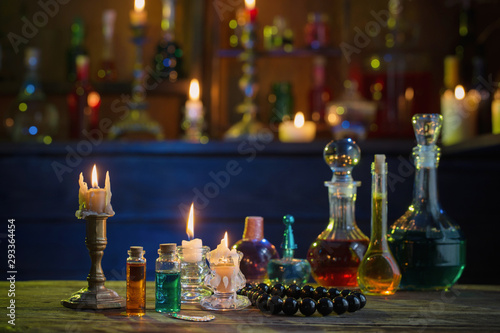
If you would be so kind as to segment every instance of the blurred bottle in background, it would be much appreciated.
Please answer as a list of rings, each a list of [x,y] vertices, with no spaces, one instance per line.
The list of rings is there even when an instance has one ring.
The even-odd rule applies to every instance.
[[[59,125],[59,114],[55,106],[47,102],[45,93],[43,92],[38,75],[38,71],[40,60],[40,51],[36,48],[27,48],[25,54],[25,61],[26,73],[22,84],[16,99],[9,109],[4,120],[4,125],[7,133],[12,141],[17,142],[35,142],[49,144],[58,133]]]
[[[85,137],[85,133],[98,128],[99,116],[99,110],[101,102],[100,95],[94,90],[89,81],[89,57],[85,55],[79,55],[76,59],[77,79],[73,89],[67,98],[69,112],[70,126],[70,138],[75,139]]]

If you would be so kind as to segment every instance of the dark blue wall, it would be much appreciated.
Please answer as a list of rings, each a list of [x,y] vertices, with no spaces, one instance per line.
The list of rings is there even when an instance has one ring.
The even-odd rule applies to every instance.
[[[158,244],[168,242],[180,243],[185,238],[186,217],[184,210],[195,199],[195,236],[203,239],[204,244],[214,249],[227,229],[232,244],[242,237],[245,216],[258,215],[265,217],[265,237],[279,248],[283,231],[281,217],[287,213],[296,217],[295,235],[299,248],[295,255],[304,258],[308,247],[328,223],[328,196],[323,182],[331,178],[331,172],[322,159],[323,141],[309,144],[253,143],[212,143],[200,145],[177,142],[157,143],[104,143],[91,147],[88,155],[81,143],[42,146],[0,145],[0,176],[2,180],[0,194],[0,216],[4,226],[0,233],[0,245],[6,254],[6,219],[16,218],[16,262],[19,279],[85,279],[91,263],[85,245],[85,222],[74,218],[78,205],[78,174],[83,171],[85,179],[90,183],[91,166],[96,163],[101,174],[99,183],[104,186],[104,170],[110,172],[113,205],[116,215],[108,220],[108,245],[103,258],[103,268],[108,279],[124,280],[126,252],[130,245],[144,245],[148,262],[148,279],[153,280]],[[498,144],[484,149],[466,146],[461,149],[445,149],[439,169],[439,191],[442,205],[462,227],[468,239],[467,267],[462,278],[461,283],[497,283],[489,257],[496,253],[495,239],[499,229],[495,208],[498,204],[499,166]],[[362,154],[361,162],[353,172],[354,178],[361,181],[356,208],[356,218],[361,229],[369,236],[370,224],[370,165],[376,152],[387,154],[393,188],[389,185],[389,225],[402,214],[410,203],[413,184],[413,171],[408,163],[413,141],[370,141],[360,143]],[[71,154],[72,150],[82,155],[81,162]],[[58,176],[54,170],[54,164],[62,170]],[[214,179],[214,174],[219,176],[219,185]]]

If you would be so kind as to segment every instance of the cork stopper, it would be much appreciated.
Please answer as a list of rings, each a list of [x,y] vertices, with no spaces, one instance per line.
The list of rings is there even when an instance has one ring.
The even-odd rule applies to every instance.
[[[245,220],[245,226],[242,239],[247,240],[262,240],[264,237],[264,221],[263,217],[257,216],[248,216]]]
[[[131,256],[136,257],[142,257],[145,252],[144,251],[142,246],[131,246],[129,252]]]
[[[173,243],[163,243],[165,244],[160,244],[160,247],[158,253],[167,253],[176,252],[177,246],[177,244]]]
[[[385,173],[386,162],[385,164],[386,156],[383,154],[376,154],[375,156],[374,165],[374,169],[375,173],[379,174],[381,173]]]

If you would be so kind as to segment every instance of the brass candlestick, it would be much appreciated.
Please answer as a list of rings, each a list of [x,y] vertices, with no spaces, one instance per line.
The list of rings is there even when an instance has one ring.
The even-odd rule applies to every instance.
[[[61,301],[61,304],[66,307],[76,309],[113,309],[125,307],[126,301],[114,291],[104,286],[106,279],[102,269],[101,262],[107,243],[106,230],[106,223],[107,219],[110,215],[101,214],[99,215],[89,215],[85,217],[86,221],[86,245],[88,249],[91,260],[91,268],[87,279],[88,283],[88,287],[82,289],[74,293],[69,299]]]

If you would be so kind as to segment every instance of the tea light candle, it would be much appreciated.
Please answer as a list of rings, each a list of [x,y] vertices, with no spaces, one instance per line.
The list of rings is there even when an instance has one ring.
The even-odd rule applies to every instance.
[[[285,121],[279,125],[279,137],[280,141],[285,142],[310,142],[314,140],[316,133],[316,124],[311,121],[305,121],[303,112],[297,112],[293,122],[291,121]]]
[[[193,239],[194,237],[194,204],[192,203],[189,214],[186,231],[189,239],[189,241],[182,240],[182,247],[183,261],[191,263],[198,262],[202,260],[202,240],[197,238]]]
[[[464,87],[460,85],[456,85],[454,93],[450,89],[446,90],[441,98],[441,112],[443,116],[442,141],[444,145],[450,145],[458,143],[476,136],[477,114],[478,108],[481,97],[479,93],[475,90],[471,90],[466,93]]]
[[[211,263],[211,267],[220,278],[220,282],[216,289],[220,292],[234,292],[232,285],[232,281],[233,275],[240,269],[237,267],[238,261],[238,255],[236,249],[229,250],[228,245],[228,236],[226,231],[225,235],[221,242],[213,252],[212,250],[212,256],[215,260],[215,262]]]
[[[189,100],[185,103],[186,114],[186,118],[191,121],[197,121],[202,117],[203,113],[203,103],[199,100],[200,96],[200,88],[199,83],[197,79],[192,79],[190,83],[189,94]]]
[[[145,5],[145,0],[135,0],[134,3],[134,10],[130,12],[130,20],[132,25],[135,26],[142,26],[146,24],[147,20],[147,13],[144,9]]]

